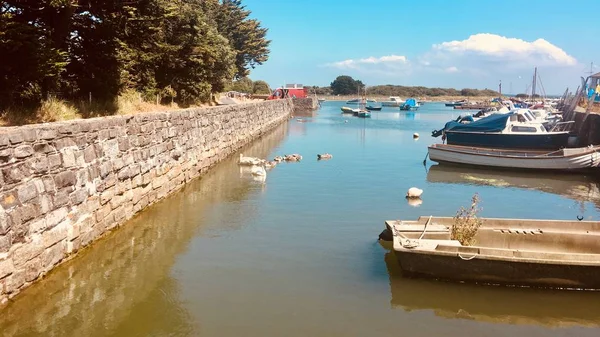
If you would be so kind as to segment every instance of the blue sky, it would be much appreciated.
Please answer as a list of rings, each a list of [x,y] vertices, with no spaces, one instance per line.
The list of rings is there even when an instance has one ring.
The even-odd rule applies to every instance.
[[[266,80],[273,88],[286,83],[326,86],[340,74],[350,75],[370,85],[385,84],[414,85],[463,88],[496,88],[502,80],[503,92],[522,93],[531,81],[534,66],[538,67],[543,86],[547,94],[561,94],[568,85],[573,91],[580,82],[579,77],[588,74],[591,61],[597,62],[593,72],[600,72],[600,26],[596,15],[600,11],[599,2],[581,1],[558,2],[550,1],[515,1],[433,0],[427,1],[373,0],[305,0],[301,1],[281,0],[247,0],[243,2],[269,31],[268,38],[272,40],[269,60],[252,71],[250,78]]]

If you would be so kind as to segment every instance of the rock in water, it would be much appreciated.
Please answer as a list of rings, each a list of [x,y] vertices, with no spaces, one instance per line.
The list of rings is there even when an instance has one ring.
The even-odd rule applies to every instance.
[[[408,189],[406,196],[406,198],[420,198],[423,192],[423,190],[415,187],[412,187]]]

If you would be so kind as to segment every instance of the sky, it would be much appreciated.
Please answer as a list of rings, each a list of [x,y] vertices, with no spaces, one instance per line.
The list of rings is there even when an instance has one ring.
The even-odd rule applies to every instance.
[[[593,73],[600,72],[600,22],[596,19],[600,6],[598,2],[573,0],[567,2],[530,0],[526,1],[448,0],[410,1],[392,0],[244,0],[244,4],[268,31],[267,38],[271,40],[269,61],[252,70],[250,77],[254,80],[264,79],[274,88],[290,82],[306,85],[328,86],[338,75],[348,75],[361,80],[369,86],[385,84],[453,88],[497,89],[501,81],[503,93],[514,94],[524,92],[531,84],[535,66],[539,69],[538,87],[543,87],[545,94],[562,94],[568,86],[574,92],[581,81],[580,77],[590,75],[590,63],[594,62]]]

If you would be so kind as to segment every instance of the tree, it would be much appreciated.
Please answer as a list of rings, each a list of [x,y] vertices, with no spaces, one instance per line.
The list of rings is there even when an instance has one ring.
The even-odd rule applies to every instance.
[[[341,75],[336,78],[330,85],[333,95],[347,95],[358,94],[359,90],[364,89],[364,84],[359,80],[355,80],[350,76],[345,75]]]
[[[258,80],[253,83],[253,88],[252,93],[257,94],[270,94],[271,92],[270,87],[267,82],[266,82],[262,80]]]
[[[245,93],[252,93],[253,91],[253,83],[251,79],[247,77],[243,77],[233,82],[232,86],[232,90],[235,91]]]
[[[207,0],[204,7],[211,15],[218,28],[218,32],[229,40],[230,47],[234,50],[236,55],[235,63],[236,69],[235,76],[236,80],[249,75],[249,68],[254,69],[257,65],[261,65],[268,60],[268,55],[270,51],[268,47],[271,41],[266,39],[267,29],[261,27],[260,22],[255,19],[249,19],[250,11],[245,9],[240,0],[223,0],[220,5],[215,0]]]

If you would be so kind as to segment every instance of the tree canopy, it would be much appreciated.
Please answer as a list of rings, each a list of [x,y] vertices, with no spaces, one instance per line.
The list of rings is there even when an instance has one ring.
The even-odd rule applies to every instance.
[[[330,85],[332,93],[335,95],[345,95],[358,94],[359,90],[364,89],[364,84],[359,80],[355,80],[350,76],[345,75],[341,75],[336,78]]]
[[[148,97],[169,91],[169,96],[184,104],[209,100],[211,93],[221,92],[232,79],[245,77],[252,68],[265,62],[268,58],[270,41],[266,39],[267,30],[255,19],[249,19],[250,13],[239,0],[149,0],[127,1],[75,0],[7,0],[0,3],[0,101],[0,105],[35,103],[51,95],[57,95],[71,99],[86,98],[89,94],[98,99],[112,100],[126,90],[135,90]]]

